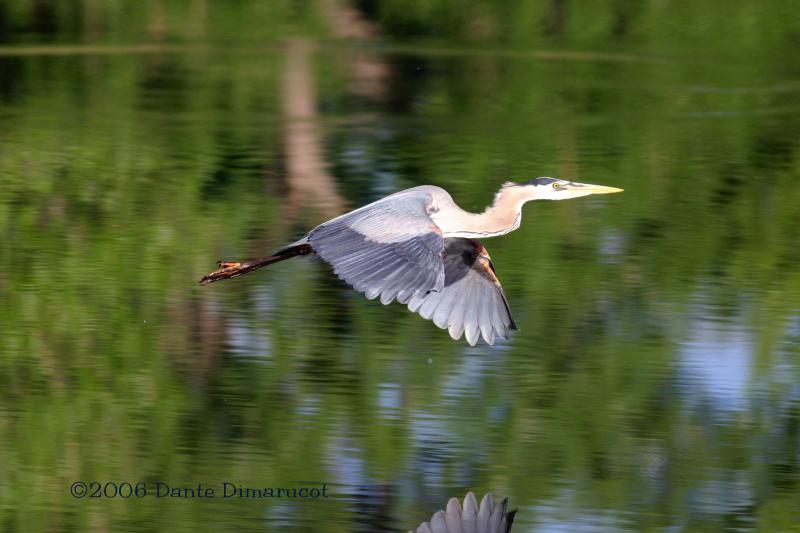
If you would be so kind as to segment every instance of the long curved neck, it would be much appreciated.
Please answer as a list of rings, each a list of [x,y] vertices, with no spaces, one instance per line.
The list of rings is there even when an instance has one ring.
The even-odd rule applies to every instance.
[[[503,235],[518,228],[521,221],[521,209],[525,202],[531,199],[521,188],[504,186],[495,196],[494,202],[482,214],[471,213],[463,210],[454,204],[451,209],[443,210],[432,217],[443,233],[444,237],[489,237]]]

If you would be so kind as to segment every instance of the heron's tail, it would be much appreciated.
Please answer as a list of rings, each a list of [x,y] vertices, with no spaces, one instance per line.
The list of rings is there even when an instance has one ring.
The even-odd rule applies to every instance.
[[[307,255],[314,252],[313,248],[308,244],[305,243],[283,248],[273,255],[243,262],[219,261],[218,263],[219,269],[212,272],[202,278],[199,283],[203,285],[219,280],[232,278],[266,266],[275,263],[300,255]]]

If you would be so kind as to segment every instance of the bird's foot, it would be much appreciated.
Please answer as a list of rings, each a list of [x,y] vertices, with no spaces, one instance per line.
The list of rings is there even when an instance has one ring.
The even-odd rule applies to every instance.
[[[218,261],[219,269],[212,272],[202,278],[199,282],[201,284],[206,284],[223,279],[228,279],[241,273],[242,266],[242,262],[224,261]]]

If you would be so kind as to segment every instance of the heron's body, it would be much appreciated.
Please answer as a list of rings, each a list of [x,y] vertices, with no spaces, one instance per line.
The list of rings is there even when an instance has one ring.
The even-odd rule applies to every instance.
[[[519,228],[523,203],[536,199],[560,199],[600,193],[617,192],[621,189],[576,183],[550,178],[539,178],[523,184],[506,183],[496,195],[493,204],[482,213],[471,213],[461,209],[443,188],[425,185],[403,190],[319,225],[301,239],[264,258],[242,263],[220,262],[222,268],[201,279],[202,284],[236,276],[272,263],[300,255],[316,254],[331,265],[338,276],[370,299],[380,296],[381,302],[387,305],[395,299],[449,332],[454,340],[464,335],[473,346],[481,335],[488,344],[493,344],[496,337],[507,338],[509,330],[516,329],[507,301],[487,251],[476,239],[502,235]]]

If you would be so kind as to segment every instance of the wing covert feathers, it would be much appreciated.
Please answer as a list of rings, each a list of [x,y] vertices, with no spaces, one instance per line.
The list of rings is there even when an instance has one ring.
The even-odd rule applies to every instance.
[[[428,215],[426,197],[401,195],[384,199],[320,225],[309,233],[308,240],[320,257],[331,264],[336,275],[372,300],[379,296],[384,305],[396,299],[405,304],[412,296],[423,296],[429,292],[441,290],[444,285],[444,267],[441,253],[444,247],[444,242],[441,232]]]

